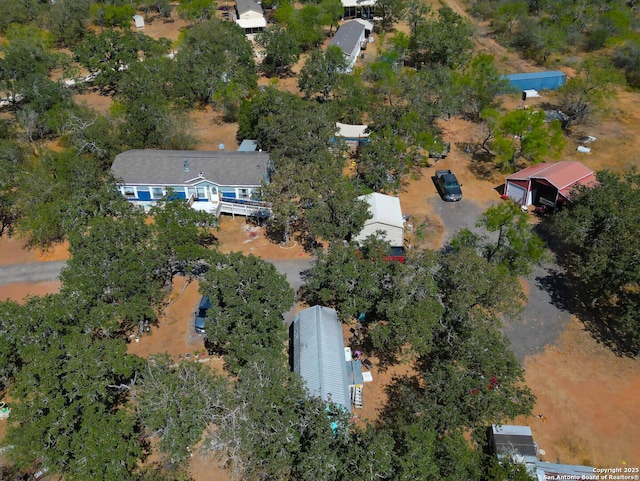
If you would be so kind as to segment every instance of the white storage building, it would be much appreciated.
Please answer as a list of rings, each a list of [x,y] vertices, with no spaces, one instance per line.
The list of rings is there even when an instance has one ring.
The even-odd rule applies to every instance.
[[[365,200],[369,205],[369,211],[372,217],[366,221],[362,231],[353,239],[357,241],[361,241],[374,234],[378,231],[384,232],[384,239],[389,242],[391,247],[402,247],[404,244],[404,221],[399,198],[377,193],[370,194],[358,197],[361,200]]]

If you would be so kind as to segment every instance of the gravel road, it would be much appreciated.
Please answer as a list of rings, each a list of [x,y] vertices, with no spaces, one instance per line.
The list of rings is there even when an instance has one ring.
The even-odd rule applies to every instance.
[[[504,323],[503,332],[511,342],[511,348],[522,365],[526,357],[544,350],[545,346],[556,343],[560,334],[564,331],[570,320],[571,314],[566,287],[561,269],[556,264],[550,264],[536,266],[531,274],[525,277],[529,287],[528,301],[519,319]],[[466,227],[478,232],[475,226],[477,218],[489,205],[479,205],[466,198],[456,203],[447,203],[438,198],[428,199],[435,214],[439,216],[445,228],[445,243],[460,229]]]
[[[0,285],[20,283],[32,283],[52,281],[57,280],[62,268],[66,265],[66,261],[52,261],[50,262],[37,262],[21,264],[13,264],[0,266]]]

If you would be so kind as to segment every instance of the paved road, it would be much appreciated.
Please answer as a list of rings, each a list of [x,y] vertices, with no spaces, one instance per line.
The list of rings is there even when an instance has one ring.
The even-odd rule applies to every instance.
[[[66,261],[53,261],[49,262],[38,262],[0,266],[0,285],[4,285],[18,283],[31,283],[51,281],[57,280],[62,268],[66,265]]]
[[[57,280],[62,268],[66,265],[66,261],[54,261],[50,262],[38,262],[0,266],[0,285],[20,283],[33,283]],[[286,276],[292,288],[296,291],[302,284],[302,277],[301,273],[310,267],[311,261],[307,259],[293,259],[289,260],[283,260],[271,261],[276,267],[278,271]],[[284,316],[288,326],[292,322],[298,310],[297,303]]]
[[[540,266],[536,266],[531,274],[525,278],[529,285],[530,289],[528,301],[519,319],[509,322],[505,322],[503,329],[504,334],[509,338],[512,344],[511,349],[522,364],[527,356],[533,355],[544,350],[546,346],[555,344],[568,325],[571,319],[571,307],[568,302],[570,296],[564,281],[565,277],[556,264],[546,264]]]
[[[541,266],[537,266],[526,279],[529,285],[529,299],[520,320],[506,322],[503,331],[512,343],[512,349],[522,364],[525,357],[544,350],[545,346],[555,343],[570,321],[571,307],[566,301],[569,297],[566,293],[563,274],[557,265],[549,264]],[[31,283],[57,280],[62,268],[67,264],[63,261],[52,261],[0,266],[0,285],[31,282]],[[485,208],[466,200],[456,203],[445,203],[438,199],[431,199],[434,213],[440,217],[446,229],[445,236],[448,241],[456,231],[464,227],[474,229],[477,218]],[[311,263],[309,259],[273,260],[278,271],[286,276],[293,289],[297,291],[302,283],[301,273],[309,268]],[[299,308],[298,303],[284,315],[287,326],[292,322]]]
[[[450,240],[456,232],[463,228],[467,228],[475,232],[479,232],[475,225],[478,218],[488,206],[481,206],[464,198],[458,202],[444,202],[438,197],[430,197],[427,201],[430,205],[433,213],[439,216],[445,229],[444,236],[446,243]]]
[[[308,259],[293,259],[289,260],[283,260],[271,261],[279,272],[286,275],[290,285],[296,292],[302,284],[302,273],[310,268],[312,262]],[[299,304],[296,302],[292,308],[283,316],[288,327],[291,324],[300,308]]]

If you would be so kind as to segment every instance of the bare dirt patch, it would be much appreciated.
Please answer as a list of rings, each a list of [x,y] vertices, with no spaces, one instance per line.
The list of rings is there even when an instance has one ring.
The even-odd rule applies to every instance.
[[[309,259],[310,255],[297,243],[285,246],[271,241],[266,235],[266,231],[264,227],[260,227],[247,223],[245,218],[241,216],[234,217],[228,216],[222,216],[220,219],[220,230],[215,234],[220,243],[219,250],[226,253],[231,252],[241,252],[247,255],[252,254],[267,260],[274,260],[293,259],[300,258]]]
[[[8,300],[12,300],[22,304],[31,296],[44,296],[48,294],[53,294],[58,293],[61,285],[60,281],[48,281],[50,282],[28,283],[18,283],[0,286],[0,302]]]
[[[607,467],[640,466],[640,412],[637,407],[640,396],[640,373],[637,360],[617,357],[594,340],[575,317],[556,346],[550,346],[542,353],[526,359],[526,381],[538,399],[534,414],[544,414],[546,423],[537,418],[518,420],[531,426],[535,440],[546,453],[543,457],[546,461]]]

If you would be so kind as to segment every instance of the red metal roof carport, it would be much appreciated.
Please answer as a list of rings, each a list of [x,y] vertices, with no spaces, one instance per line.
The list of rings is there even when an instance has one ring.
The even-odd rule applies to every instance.
[[[587,186],[596,182],[596,178],[592,170],[577,161],[564,161],[556,163],[544,163],[532,166],[506,177],[505,195],[512,198],[522,205],[532,205],[535,201],[531,195],[536,184],[545,185],[555,188],[554,206],[561,198],[566,201],[570,201],[570,193],[573,187],[577,185]],[[524,197],[522,195],[522,189],[526,189]]]

